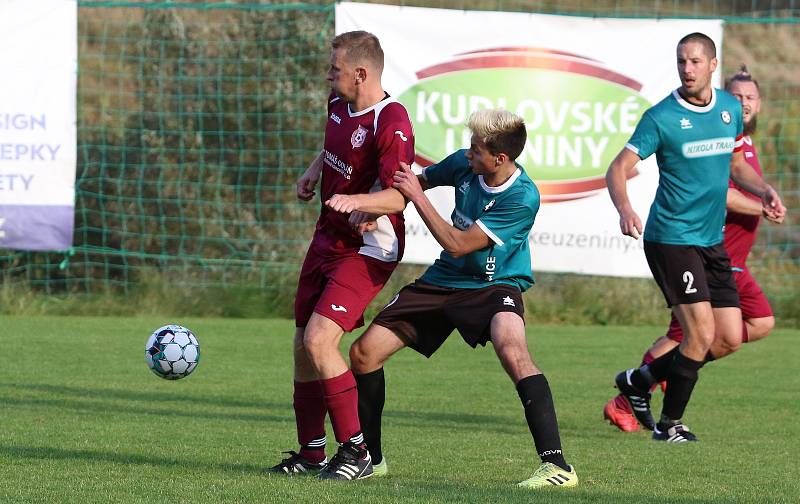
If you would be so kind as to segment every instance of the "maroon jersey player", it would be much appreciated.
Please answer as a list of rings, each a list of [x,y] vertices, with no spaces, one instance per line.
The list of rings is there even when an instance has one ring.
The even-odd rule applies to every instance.
[[[738,350],[741,344],[765,338],[773,328],[775,321],[769,302],[747,267],[746,260],[756,239],[756,233],[763,215],[760,198],[744,190],[731,181],[729,185],[724,237],[724,247],[728,253],[739,294],[743,320],[742,336],[740,341],[727,341],[721,338],[715,341],[706,360],[719,359]],[[744,125],[744,158],[758,174],[763,175],[751,136],[755,132],[761,101],[758,83],[743,66],[741,71],[727,81],[725,89],[742,102]],[[640,426],[628,402],[621,394],[607,402],[604,408],[604,418],[623,431],[638,431]],[[646,364],[676,348],[683,339],[683,333],[677,319],[673,316],[667,333],[656,340],[643,356],[642,365]],[[768,219],[778,224],[781,220]]]
[[[406,203],[400,192],[392,188],[392,178],[400,163],[412,163],[414,156],[413,130],[406,109],[384,91],[381,82],[383,52],[377,37],[362,30],[338,35],[333,39],[330,66],[327,77],[332,89],[328,104],[324,149],[297,182],[297,197],[306,201],[313,199],[315,186],[321,180],[321,212],[300,274],[295,302],[294,375],[294,403],[299,449],[269,470],[276,473],[293,474],[319,471],[319,478],[352,480],[372,476],[373,468],[359,425],[356,382],[338,347],[343,333],[363,325],[363,312],[391,275],[403,253],[404,227],[402,212]],[[335,456],[328,462],[325,453],[326,436],[324,428],[326,413],[330,419],[339,448]],[[367,230],[358,229],[358,215],[380,215]]]

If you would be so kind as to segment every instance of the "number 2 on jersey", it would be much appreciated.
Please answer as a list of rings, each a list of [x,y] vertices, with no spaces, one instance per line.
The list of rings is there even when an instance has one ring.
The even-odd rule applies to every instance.
[[[685,271],[682,278],[686,285],[685,293],[689,294],[696,293],[697,289],[693,286],[694,278],[693,274],[689,271]]]

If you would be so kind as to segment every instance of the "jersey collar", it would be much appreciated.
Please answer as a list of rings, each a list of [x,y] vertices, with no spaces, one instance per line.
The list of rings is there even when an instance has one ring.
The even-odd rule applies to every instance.
[[[705,113],[711,111],[714,107],[716,102],[717,96],[716,90],[712,86],[711,91],[712,95],[709,104],[705,106],[700,106],[694,105],[690,103],[683,99],[679,93],[677,88],[673,90],[672,95],[681,106],[691,111],[699,113]]]
[[[517,168],[510,178],[500,186],[494,187],[489,186],[485,183],[483,175],[479,175],[478,178],[481,188],[485,191],[489,193],[498,193],[502,192],[510,187],[516,180],[521,174],[520,168]]]
[[[356,117],[364,115],[369,113],[377,108],[381,109],[390,103],[398,101],[388,94],[389,93],[384,92],[384,98],[377,103],[365,109],[358,112],[354,112],[352,111],[350,103],[347,103],[347,110],[349,117]]]

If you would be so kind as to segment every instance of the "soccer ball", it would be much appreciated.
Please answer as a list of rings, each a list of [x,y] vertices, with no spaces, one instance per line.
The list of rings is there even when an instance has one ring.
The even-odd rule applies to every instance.
[[[200,348],[198,340],[190,330],[179,325],[168,325],[156,329],[146,342],[145,349],[145,359],[148,366],[156,375],[164,379],[173,380],[181,379],[191,374],[198,364],[200,356]]]

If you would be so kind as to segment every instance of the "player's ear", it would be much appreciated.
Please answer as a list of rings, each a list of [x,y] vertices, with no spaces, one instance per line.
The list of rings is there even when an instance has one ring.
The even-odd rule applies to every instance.
[[[712,73],[716,70],[718,63],[718,61],[716,57],[715,57],[710,60],[710,70]]]
[[[365,67],[358,67],[355,69],[356,83],[356,84],[360,84],[366,81],[367,76],[367,72]]]

